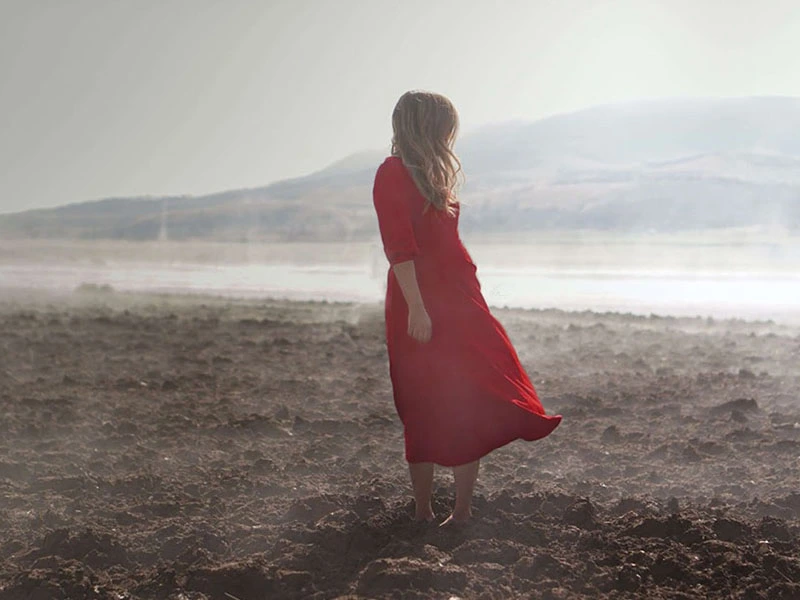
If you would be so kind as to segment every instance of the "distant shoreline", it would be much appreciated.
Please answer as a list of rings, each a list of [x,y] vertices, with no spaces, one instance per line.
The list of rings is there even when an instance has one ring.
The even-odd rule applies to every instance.
[[[238,242],[199,240],[173,241],[90,240],[62,239],[0,239],[0,263],[23,262],[51,259],[67,262],[101,260],[140,261],[246,263],[259,262],[278,263],[282,262],[326,264],[331,263],[362,263],[374,260],[376,253],[382,258],[380,240],[377,231],[371,240],[351,241]],[[680,252],[689,249],[700,252],[716,249],[726,249],[747,254],[768,249],[779,250],[789,254],[791,268],[800,270],[800,236],[783,231],[765,231],[758,229],[721,229],[678,233],[625,233],[590,230],[554,231],[544,233],[476,234],[462,232],[461,237],[468,249],[481,247],[501,256],[501,264],[515,263],[513,249],[547,248],[548,252],[563,256],[564,252],[591,251],[593,247],[616,252],[614,264],[619,264],[620,259],[632,260],[631,249],[660,249],[666,248]],[[531,264],[527,258],[523,264]]]

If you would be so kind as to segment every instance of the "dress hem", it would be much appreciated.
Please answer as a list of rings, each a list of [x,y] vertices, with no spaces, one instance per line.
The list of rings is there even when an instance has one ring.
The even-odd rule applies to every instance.
[[[447,460],[437,460],[433,459],[423,460],[409,460],[409,453],[406,448],[405,459],[409,464],[426,463],[432,463],[439,466],[450,468],[472,463],[486,456],[492,452],[517,440],[530,441],[535,441],[548,436],[559,426],[562,420],[562,415],[539,415],[544,419],[552,426],[533,436],[529,437],[522,435],[509,439],[506,442],[490,444],[476,451],[467,454],[465,459]]]

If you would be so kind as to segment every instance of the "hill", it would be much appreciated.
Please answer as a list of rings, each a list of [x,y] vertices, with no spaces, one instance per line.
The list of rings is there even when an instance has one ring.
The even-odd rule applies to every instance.
[[[751,98],[664,100],[601,106],[531,122],[514,122],[488,126],[463,136],[456,147],[468,178],[461,194],[464,205],[461,227],[466,231],[484,233],[582,229],[669,232],[711,228],[756,227],[800,232],[800,135],[800,98]],[[373,175],[385,152],[353,154],[317,173],[260,187],[199,196],[115,198],[0,216],[0,233],[5,237],[104,239],[199,239],[236,241],[275,240],[361,240],[374,238],[376,230],[370,195]]]

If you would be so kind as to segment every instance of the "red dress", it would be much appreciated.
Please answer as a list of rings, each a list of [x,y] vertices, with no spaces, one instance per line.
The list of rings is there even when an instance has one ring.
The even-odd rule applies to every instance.
[[[492,315],[482,294],[474,263],[460,239],[458,231],[458,212],[453,217],[432,207],[423,213],[425,201],[399,157],[388,157],[378,169],[374,180],[373,198],[386,257],[391,265],[413,259],[421,296],[432,323],[432,337],[428,343],[418,342],[408,335],[408,308],[393,269],[389,267],[385,305],[386,335],[395,406],[404,427],[406,460],[411,463],[431,462],[446,466],[455,466],[471,462],[516,439],[535,440],[549,435],[561,421],[561,415],[548,416],[503,327]]]

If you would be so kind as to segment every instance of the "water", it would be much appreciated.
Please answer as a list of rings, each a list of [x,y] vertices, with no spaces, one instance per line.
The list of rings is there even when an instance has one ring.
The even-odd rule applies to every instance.
[[[545,308],[682,315],[724,318],[769,319],[800,324],[800,274],[791,271],[768,274],[741,272],[637,269],[562,269],[480,266],[477,274],[489,305],[525,308]],[[232,264],[182,263],[178,264],[107,262],[99,264],[0,264],[0,287],[35,288],[57,291],[72,290],[82,284],[111,285],[115,290],[196,293],[249,298],[266,297],[305,300],[380,302],[384,295],[386,270],[383,265],[330,264],[317,266],[286,264]]]

